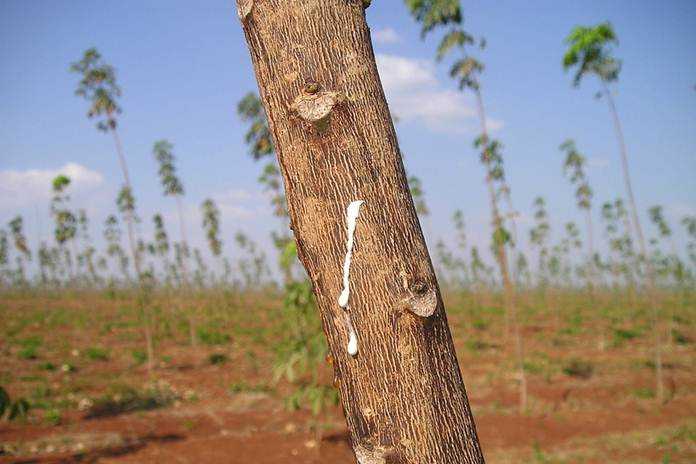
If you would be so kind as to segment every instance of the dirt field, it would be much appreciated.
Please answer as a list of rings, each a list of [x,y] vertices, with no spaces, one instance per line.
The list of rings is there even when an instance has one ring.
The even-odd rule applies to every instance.
[[[273,346],[280,303],[273,297],[217,295],[195,303],[200,343],[189,346],[186,305],[159,298],[155,304],[157,366],[150,381],[144,364],[142,335],[134,303],[130,299],[88,294],[53,297],[4,296],[0,302],[0,382],[12,399],[24,397],[32,406],[26,419],[0,422],[0,462],[199,463],[353,463],[340,407],[331,407],[314,416],[309,410],[290,411],[286,406],[287,383],[272,381]],[[526,369],[529,380],[530,404],[527,412],[519,413],[512,343],[506,339],[503,314],[493,297],[477,298],[478,304],[451,296],[447,298],[448,314],[485,455],[490,463],[519,463],[696,462],[696,362],[693,302],[666,300],[670,322],[665,325],[672,335],[665,343],[667,402],[658,405],[654,398],[653,339],[645,312],[626,310],[622,301],[607,293],[590,307],[572,295],[556,295],[549,311],[536,308],[538,296],[526,295],[523,315]],[[323,366],[322,377],[329,379],[328,366]]]

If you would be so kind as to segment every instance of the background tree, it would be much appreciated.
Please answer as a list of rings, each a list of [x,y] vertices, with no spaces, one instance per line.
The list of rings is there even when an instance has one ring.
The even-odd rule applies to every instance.
[[[112,66],[104,62],[96,48],[91,48],[85,51],[80,61],[75,62],[71,65],[70,70],[80,75],[81,79],[75,93],[88,101],[90,105],[87,114],[88,118],[97,120],[97,126],[98,130],[111,133],[113,137],[119,162],[123,177],[123,185],[118,197],[118,203],[124,213],[128,232],[129,245],[133,262],[138,280],[141,272],[135,228],[136,221],[132,186],[126,161],[118,131],[118,116],[122,110],[118,103],[118,99],[121,95],[121,90],[116,81],[116,72]]]
[[[655,350],[657,397],[658,401],[662,401],[664,394],[664,387],[662,375],[661,344],[658,325],[660,321],[657,297],[655,290],[655,277],[651,262],[648,258],[646,245],[641,225],[631,182],[627,150],[622,128],[614,100],[609,89],[609,84],[618,80],[622,62],[612,56],[612,45],[619,43],[610,22],[605,22],[594,26],[575,26],[566,39],[568,49],[563,58],[563,66],[565,70],[576,68],[573,84],[577,87],[585,76],[592,75],[598,78],[602,89],[598,96],[604,95],[607,100],[614,124],[614,127],[619,144],[623,177],[627,196],[629,201],[633,226],[638,242],[640,252],[639,263],[644,263],[646,268],[648,297],[656,333]]]
[[[219,260],[222,256],[223,243],[220,237],[220,211],[215,203],[211,198],[206,198],[201,205],[202,214],[203,218],[202,223],[209,249],[213,257],[217,258]]]
[[[54,236],[72,278],[76,278],[75,270],[76,264],[72,260],[77,258],[74,243],[77,233],[77,219],[75,215],[68,207],[70,198],[66,191],[72,181],[67,176],[59,175],[52,182],[53,197],[51,204],[51,210],[55,223]],[[73,253],[65,246],[69,243],[73,245]]]
[[[588,282],[591,292],[595,284],[596,272],[594,265],[595,261],[594,240],[594,236],[592,220],[592,202],[593,192],[590,186],[585,170],[586,159],[578,150],[573,139],[569,139],[560,144],[560,150],[565,153],[565,159],[563,163],[563,171],[575,188],[576,203],[579,209],[585,213],[587,239],[588,245],[588,259],[586,264],[587,270]]]
[[[31,260],[32,257],[24,231],[23,218],[18,215],[13,218],[8,224],[14,247],[17,252],[15,259],[17,267],[15,281],[21,285],[25,285],[28,283],[26,275],[26,262]]]
[[[173,152],[173,146],[168,140],[160,140],[155,143],[153,147],[153,154],[159,166],[158,174],[163,188],[163,192],[164,196],[172,196],[176,201],[178,218],[180,227],[181,245],[183,247],[184,257],[181,262],[181,270],[185,283],[189,280],[187,258],[189,254],[189,248],[186,231],[183,208],[183,202],[184,188],[182,183],[178,177],[176,172],[175,159]]]
[[[255,93],[249,92],[239,102],[237,108],[238,115],[242,121],[248,123],[248,128],[244,138],[249,150],[249,155],[256,161],[269,159],[262,167],[262,171],[258,179],[262,186],[264,191],[270,195],[270,202],[273,214],[280,220],[281,225],[279,230],[272,231],[271,237],[281,260],[285,250],[292,249],[288,247],[292,240],[288,225],[288,214],[285,195],[283,191],[283,182],[274,153],[274,147],[265,112],[262,103]],[[296,260],[291,260],[286,267],[279,261],[284,283],[293,282],[293,270],[295,266]]]

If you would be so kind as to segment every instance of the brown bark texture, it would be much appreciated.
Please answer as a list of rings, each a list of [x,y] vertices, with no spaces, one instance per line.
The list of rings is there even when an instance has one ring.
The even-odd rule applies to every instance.
[[[300,258],[311,280],[333,363],[334,372],[356,457],[360,464],[395,463],[482,463],[483,459],[435,275],[409,190],[393,124],[379,79],[362,0],[238,0],[238,10],[251,55],[284,180],[289,212]],[[347,244],[346,207],[355,200],[364,200],[358,216],[349,277],[351,294],[346,310],[339,306]],[[349,318],[359,339],[357,356],[348,354]]]

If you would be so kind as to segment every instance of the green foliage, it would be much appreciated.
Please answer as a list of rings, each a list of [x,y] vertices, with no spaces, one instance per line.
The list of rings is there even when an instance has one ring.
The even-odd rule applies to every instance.
[[[662,206],[656,205],[649,208],[649,213],[651,220],[655,225],[658,229],[660,236],[665,237],[669,237],[672,235],[672,231],[665,218],[663,212]]]
[[[421,36],[423,37],[437,27],[462,23],[462,17],[459,0],[405,0],[405,3],[411,14],[417,22],[421,23]]]
[[[429,214],[429,210],[425,201],[425,193],[422,187],[421,179],[413,175],[408,177],[408,183],[410,192],[413,199],[417,214],[422,216],[426,216]]]
[[[93,361],[107,361],[109,358],[109,351],[101,347],[88,347],[85,351],[85,356],[89,359]]]
[[[116,202],[119,212],[125,215],[130,215],[134,214],[135,210],[135,199],[132,193],[132,190],[129,186],[125,185],[120,189]]]
[[[564,71],[577,66],[573,84],[578,87],[583,77],[588,74],[595,74],[601,81],[608,82],[617,80],[622,63],[611,56],[611,45],[618,43],[615,32],[609,22],[605,22],[593,27],[575,26],[565,40],[569,47],[562,60]]]
[[[249,123],[249,128],[245,136],[245,141],[250,148],[250,153],[254,160],[258,160],[262,158],[273,154],[274,149],[269,128],[264,110],[260,100],[256,94],[249,92],[239,102],[237,108],[237,112],[242,121]]]
[[[16,216],[8,223],[13,240],[15,249],[25,257],[29,260],[31,257],[31,253],[28,247],[27,241],[23,229],[23,218],[20,216]]]
[[[474,44],[475,41],[473,37],[462,29],[457,28],[451,30],[444,35],[437,49],[436,58],[439,61],[443,59],[449,52],[456,48],[463,48],[464,46]]]
[[[31,407],[30,403],[25,398],[21,397],[13,401],[11,399],[6,390],[0,385],[0,420],[4,417],[8,420],[12,421],[17,420],[25,420]]]
[[[113,67],[105,63],[96,48],[90,48],[84,52],[83,56],[78,62],[74,62],[70,67],[71,71],[80,75],[81,79],[76,90],[76,95],[83,97],[91,103],[87,114],[88,118],[102,118],[97,124],[97,128],[102,131],[112,130],[116,128],[116,115],[122,112],[117,100],[121,95],[121,90],[116,83],[116,73]]]
[[[52,409],[47,409],[44,413],[44,421],[50,425],[56,426],[60,424],[62,420],[61,414],[59,410],[55,408],[50,408]]]
[[[576,186],[576,196],[577,204],[580,209],[587,210],[591,209],[591,202],[593,193],[584,170],[586,159],[577,149],[574,140],[568,139],[560,146],[560,150],[566,153],[566,156],[563,167],[565,176],[568,176],[572,184]]]
[[[220,232],[220,212],[213,200],[209,198],[202,203],[201,207],[203,215],[203,220],[202,224],[210,250],[213,256],[219,257],[222,253],[222,242],[219,236]]]
[[[161,256],[165,256],[169,252],[170,248],[167,232],[166,232],[163,218],[160,213],[153,216],[153,221],[155,229],[154,236],[155,241],[154,246],[155,253]]]
[[[208,329],[204,327],[200,327],[197,331],[198,340],[204,344],[209,345],[222,345],[228,343],[230,340],[230,335],[222,332]]]
[[[184,190],[183,185],[176,174],[175,159],[173,152],[173,146],[168,140],[160,140],[155,143],[153,147],[153,153],[159,165],[159,169],[158,173],[163,187],[165,196],[179,196],[184,194]]]
[[[641,335],[638,330],[627,328],[629,329],[617,328],[613,330],[613,346],[617,347],[622,345],[625,341],[629,341],[634,339]]]
[[[135,349],[131,351],[131,355],[136,365],[140,365],[144,363],[147,359],[147,355],[144,350],[137,349]]]
[[[208,356],[208,362],[212,365],[218,365],[225,364],[228,360],[228,356],[222,353],[213,353]]]
[[[18,341],[21,348],[18,353],[18,355],[20,358],[29,360],[38,358],[38,349],[43,343],[41,337],[37,336],[32,336]]]

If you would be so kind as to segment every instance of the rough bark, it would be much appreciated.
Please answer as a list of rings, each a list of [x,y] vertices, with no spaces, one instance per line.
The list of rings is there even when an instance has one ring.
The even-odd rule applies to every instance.
[[[482,455],[435,275],[409,190],[392,122],[379,78],[361,0],[238,0],[238,11],[246,36],[284,180],[289,213],[300,259],[311,279],[333,362],[334,372],[356,457],[360,463],[483,463]],[[358,337],[358,354],[353,357],[346,352],[349,336],[345,311],[338,305],[347,240],[346,207],[355,200],[364,200],[357,222],[350,272],[350,295],[348,311]]]

